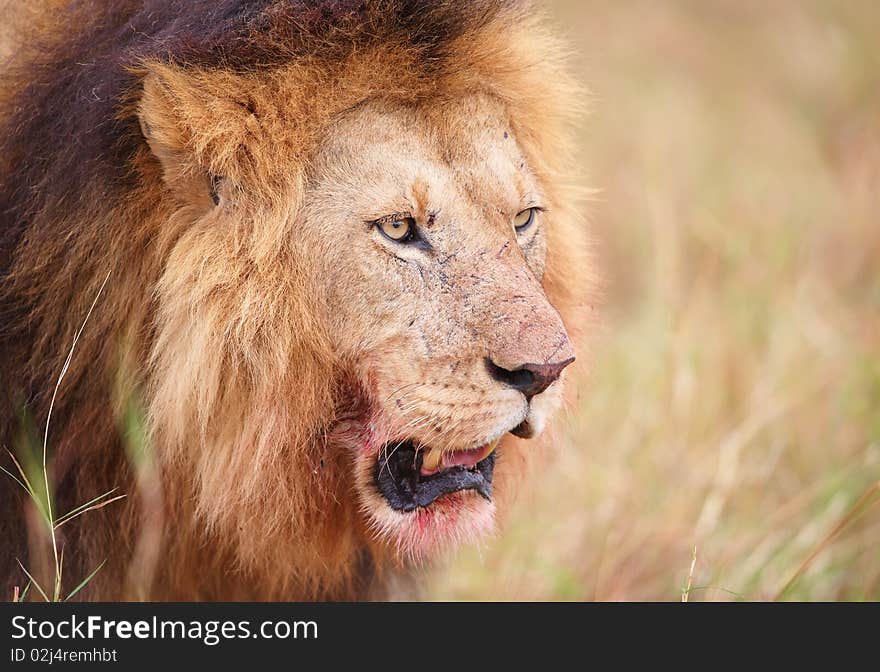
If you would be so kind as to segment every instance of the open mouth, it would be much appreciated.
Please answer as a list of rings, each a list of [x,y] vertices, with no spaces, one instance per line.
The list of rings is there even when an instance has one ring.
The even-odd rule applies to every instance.
[[[380,454],[376,467],[375,480],[376,486],[392,508],[398,511],[409,512],[421,507],[427,507],[441,496],[458,491],[473,490],[490,502],[492,495],[492,482],[498,439],[474,450],[443,452],[436,448],[417,448],[411,440],[388,444]]]

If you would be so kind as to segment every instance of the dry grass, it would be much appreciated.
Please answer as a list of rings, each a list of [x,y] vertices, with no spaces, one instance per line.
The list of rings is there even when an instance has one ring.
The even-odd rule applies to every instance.
[[[880,4],[868,0],[835,3],[822,0],[630,2],[551,2],[551,8],[575,45],[584,80],[594,92],[593,111],[581,139],[585,172],[602,191],[592,214],[608,285],[604,329],[594,336],[593,363],[553,459],[521,498],[500,539],[462,554],[432,577],[428,597],[440,599],[709,600],[739,599],[880,600],[880,120]]]
[[[32,586],[45,602],[67,601],[75,596],[88,584],[103,567],[107,560],[103,561],[65,596],[62,593],[65,546],[59,546],[58,529],[72,520],[125,498],[126,494],[116,494],[117,487],[99,495],[61,515],[54,503],[54,485],[50,476],[48,439],[53,410],[59,390],[75,353],[76,347],[112,273],[108,272],[74,338],[55,385],[49,406],[42,442],[37,441],[30,431],[25,431],[17,448],[20,452],[21,460],[7,447],[6,451],[18,474],[1,467],[2,477],[7,477],[24,490],[37,513],[35,535],[51,547],[51,591],[43,578],[46,588],[37,580],[20,559],[16,558],[17,563],[27,581],[23,589],[16,584],[13,588],[13,602],[23,601]],[[22,417],[27,427],[29,418],[26,410]]]

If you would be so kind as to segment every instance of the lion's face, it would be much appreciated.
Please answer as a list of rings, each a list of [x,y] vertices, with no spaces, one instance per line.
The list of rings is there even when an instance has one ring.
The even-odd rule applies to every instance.
[[[560,402],[562,371],[575,357],[562,320],[541,289],[547,250],[546,231],[554,218],[539,181],[511,130],[503,107],[486,96],[421,107],[398,107],[366,103],[335,122],[310,172],[300,227],[327,296],[322,297],[333,345],[365,393],[368,412],[344,423],[359,438],[352,447],[353,479],[360,505],[374,531],[401,551],[420,558],[451,541],[490,529],[493,517],[492,486],[495,461],[505,459],[498,442],[509,432],[527,439],[540,433]]]

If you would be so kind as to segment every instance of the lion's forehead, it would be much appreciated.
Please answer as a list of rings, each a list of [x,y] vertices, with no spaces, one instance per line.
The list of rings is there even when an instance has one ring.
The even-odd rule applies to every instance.
[[[456,203],[478,208],[481,221],[516,214],[509,211],[540,192],[540,183],[531,171],[507,119],[507,114],[502,106],[481,96],[470,96],[458,101],[446,101],[439,110],[429,105],[417,107],[395,107],[387,105],[365,105],[339,119],[330,129],[316,158],[315,179],[309,196],[324,201],[336,197],[344,210],[362,207],[365,216],[372,212],[378,216],[387,213],[381,209],[408,203],[424,209],[423,216],[454,210]]]

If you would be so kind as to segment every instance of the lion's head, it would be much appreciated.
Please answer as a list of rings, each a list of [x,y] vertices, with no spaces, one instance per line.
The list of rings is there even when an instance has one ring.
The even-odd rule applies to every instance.
[[[165,508],[180,525],[167,539],[172,576],[156,579],[168,596],[182,594],[192,544],[214,544],[218,563],[272,576],[269,595],[308,585],[305,595],[332,594],[331,577],[350,576],[367,555],[372,568],[424,558],[493,529],[496,497],[561,404],[563,379],[576,354],[566,327],[583,292],[586,265],[576,192],[567,184],[567,127],[573,91],[561,68],[558,44],[520,3],[438,3],[421,19],[405,1],[342,10],[290,24],[287,3],[269,3],[261,29],[230,26],[251,41],[252,61],[236,62],[236,40],[173,54],[145,54],[128,66],[136,82],[118,116],[131,132],[134,187],[105,211],[139,229],[145,253],[119,291],[144,305],[117,322],[127,365],[142,389],[152,444],[164,474]],[[210,574],[208,559],[197,570]]]
[[[491,525],[493,469],[500,439],[509,432],[528,439],[538,434],[559,405],[563,370],[574,360],[573,348],[561,319],[541,285],[547,262],[547,228],[553,225],[553,211],[541,179],[520,143],[503,104],[485,95],[475,94],[414,105],[367,103],[342,115],[319,150],[304,198],[303,221],[311,223],[306,247],[314,251],[314,270],[323,280],[325,317],[334,351],[352,367],[351,374],[367,395],[369,412],[361,418],[352,474],[362,509],[378,533],[399,547],[418,556],[454,539],[467,538]]]

